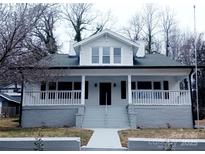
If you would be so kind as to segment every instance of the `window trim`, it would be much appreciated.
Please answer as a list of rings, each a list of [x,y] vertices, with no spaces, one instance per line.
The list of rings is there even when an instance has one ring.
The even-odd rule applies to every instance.
[[[102,64],[111,64],[111,47],[107,46],[100,47],[102,48]],[[109,48],[109,54],[105,55],[104,54],[104,48]],[[104,57],[108,57],[107,58],[109,57],[109,63],[104,63]]]
[[[122,62],[122,47],[113,47],[113,64],[121,64]],[[120,56],[115,56],[115,48],[119,48],[120,50]],[[120,57],[120,62],[118,63],[115,62],[115,57]]]
[[[100,47],[98,46],[94,46],[96,47],[91,47],[91,63],[94,64],[100,64]],[[98,48],[98,55],[93,55],[93,48]],[[96,57],[98,58],[98,62],[93,62],[93,57],[97,58]]]
[[[133,82],[136,82],[136,90],[164,90],[164,82],[167,81],[168,83],[168,91],[169,89],[169,80],[140,80],[136,81]],[[138,89],[138,82],[151,82],[151,89]],[[161,86],[161,89],[154,89],[154,82],[160,82]]]

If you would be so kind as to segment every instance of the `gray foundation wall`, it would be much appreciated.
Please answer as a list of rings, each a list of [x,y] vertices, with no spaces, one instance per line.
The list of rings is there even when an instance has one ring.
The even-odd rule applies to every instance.
[[[205,149],[205,140],[203,139],[164,139],[146,138],[128,138],[128,150],[131,151],[204,151]]]
[[[42,126],[49,127],[66,127],[64,126],[71,127],[73,126],[80,127],[83,115],[84,115],[84,107],[82,106],[30,106],[28,107],[23,107],[22,114],[22,127],[44,127]]]
[[[174,128],[193,128],[192,113],[191,107],[190,105],[178,106],[145,106],[129,105],[128,108],[128,115],[130,123],[131,128],[138,128],[136,127],[145,128],[165,128],[169,127]]]
[[[25,137],[23,138],[0,138],[0,151],[32,151],[36,150],[49,151],[79,151],[81,145],[80,138],[76,137],[54,137],[40,138],[41,140],[36,139],[36,138]],[[37,146],[40,144],[42,146]]]

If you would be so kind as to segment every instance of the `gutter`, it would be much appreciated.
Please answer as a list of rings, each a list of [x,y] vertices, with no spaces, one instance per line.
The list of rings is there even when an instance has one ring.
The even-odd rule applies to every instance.
[[[12,69],[19,69],[23,70],[30,69],[37,69],[35,70],[41,69],[39,70],[48,69],[157,69],[155,68],[160,69],[171,69],[175,68],[180,69],[192,69],[195,67],[193,66],[63,66],[57,67],[59,66],[49,67],[44,66],[40,67],[37,67],[33,66],[35,67],[29,66],[31,67],[23,67],[9,68]],[[199,66],[199,68],[205,68],[205,66]]]
[[[193,95],[191,85],[191,76],[194,71],[193,68],[192,69],[189,75],[189,79],[190,91],[191,99],[192,113],[192,119],[193,129],[195,125],[194,115],[194,111],[193,100]]]

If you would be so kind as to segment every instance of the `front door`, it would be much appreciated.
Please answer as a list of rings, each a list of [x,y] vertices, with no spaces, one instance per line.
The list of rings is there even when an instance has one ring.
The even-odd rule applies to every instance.
[[[99,97],[100,95],[99,100],[100,105],[107,105],[105,104],[110,105],[111,105],[111,83],[100,83],[100,89],[99,94],[100,92]]]

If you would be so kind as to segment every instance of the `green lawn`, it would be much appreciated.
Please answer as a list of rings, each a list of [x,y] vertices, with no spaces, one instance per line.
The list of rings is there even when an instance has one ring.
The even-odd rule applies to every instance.
[[[18,125],[18,119],[16,118],[0,118],[0,137],[80,137],[81,139],[81,143],[82,145],[86,145],[88,142],[93,132],[93,131],[87,129],[71,128],[19,128]]]
[[[205,139],[205,129],[171,129],[164,129],[161,128],[157,129],[136,129],[122,130],[118,132],[119,134],[122,146],[127,147],[128,138],[130,137],[143,138],[161,138],[178,139]]]

